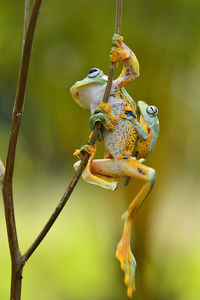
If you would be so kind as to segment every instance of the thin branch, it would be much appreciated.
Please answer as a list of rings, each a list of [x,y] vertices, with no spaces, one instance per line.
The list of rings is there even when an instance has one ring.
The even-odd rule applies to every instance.
[[[10,137],[7,156],[7,160],[4,179],[3,190],[5,209],[6,219],[7,223],[8,235],[11,251],[11,255],[14,259],[16,249],[18,249],[18,245],[14,213],[13,195],[12,190],[12,182],[14,170],[15,156],[18,137],[19,130],[22,117],[23,113],[25,91],[27,82],[28,71],[30,62],[30,58],[32,46],[33,38],[37,20],[40,7],[42,0],[35,0],[32,12],[30,21],[27,32],[22,56],[21,65],[18,83],[12,118]]]
[[[16,149],[19,131],[23,112],[25,97],[25,93],[27,82],[28,73],[34,33],[42,0],[35,0],[31,15],[30,21],[27,30],[26,27],[26,23],[24,26],[24,32],[26,32],[25,42],[24,43],[21,62],[16,96],[13,109],[11,127],[6,166],[2,189],[3,193],[4,205],[8,237],[12,266],[11,300],[16,300],[20,299],[21,293],[21,287],[22,271],[23,267],[22,263],[22,259],[19,247],[16,227],[14,210],[13,191],[12,185],[14,169]],[[28,18],[25,12],[25,24]]]
[[[83,158],[79,167],[71,181],[66,191],[63,196],[58,205],[51,216],[38,236],[22,257],[24,262],[26,262],[36,249],[42,241],[58,217],[64,207],[75,187],[86,165],[89,158],[89,154],[87,153]]]
[[[24,48],[26,34],[27,32],[29,21],[29,12],[30,4],[30,0],[25,0],[25,4],[24,15],[24,25],[23,40],[23,46]]]
[[[81,163],[79,167],[71,181],[67,189],[55,210],[49,219],[44,227],[35,240],[25,253],[23,256],[23,261],[26,262],[34,252],[47,234],[54,223],[58,217],[68,200],[76,185],[81,175],[87,164],[90,155],[86,152],[83,156]],[[103,99],[104,102],[107,102],[109,97],[113,79],[116,64],[111,62],[109,73],[108,80]],[[122,7],[122,0],[116,0],[116,14],[115,33],[120,34],[121,15]],[[98,136],[98,132],[101,126],[101,122],[97,122],[94,129],[92,133],[91,140],[92,143],[96,143],[95,142]]]
[[[115,62],[111,62],[109,71],[108,80],[104,96],[103,101],[106,102],[107,102],[110,94],[111,86],[112,88],[112,82],[114,77],[115,67],[116,69],[116,64]],[[116,5],[116,17],[115,28],[115,32],[116,34],[120,34],[121,21],[122,9],[122,0],[117,0]]]
[[[122,9],[122,0],[117,0],[116,11],[116,19],[115,28],[115,32],[116,34],[120,34],[121,23]]]

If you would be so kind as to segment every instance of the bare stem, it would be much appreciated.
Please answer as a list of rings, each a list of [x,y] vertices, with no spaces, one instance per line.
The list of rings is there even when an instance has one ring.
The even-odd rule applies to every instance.
[[[42,241],[56,220],[64,207],[69,198],[77,183],[81,175],[84,168],[83,166],[86,165],[89,158],[89,154],[87,153],[82,160],[80,165],[74,176],[71,181],[66,191],[63,196],[58,205],[49,219],[40,233],[32,244],[28,249],[23,256],[23,262],[26,262],[36,249]]]
[[[30,4],[30,0],[25,0],[25,4],[24,15],[24,25],[23,40],[23,46],[24,48],[25,39],[28,27],[29,21],[29,12]]]
[[[26,86],[27,82],[28,72],[32,47],[33,38],[40,8],[42,0],[35,0],[26,34],[22,55],[21,63],[16,95],[12,117],[10,136],[8,149],[7,156],[7,161],[5,170],[5,174],[3,182],[3,187],[2,189],[3,193],[4,205],[7,229],[8,238],[11,258],[12,266],[11,294],[11,300],[19,300],[21,296],[21,284],[23,265],[22,257],[20,251],[18,241],[15,219],[14,207],[13,194],[13,190],[12,185],[14,169],[16,149],[18,137],[19,130],[23,113]],[[27,18],[25,16],[25,24]],[[24,29],[26,26],[24,24]]]
[[[79,167],[71,181],[67,189],[55,210],[35,240],[25,253],[23,256],[23,260],[25,263],[34,252],[47,234],[50,229],[58,217],[67,202],[77,183],[81,175],[87,164],[89,158],[89,154],[86,152],[83,156],[81,163]],[[109,97],[113,79],[116,64],[111,62],[107,84],[103,100],[105,102],[107,102]],[[122,7],[122,0],[116,0],[116,18],[115,33],[120,34],[121,15]],[[101,122],[97,122],[94,129],[92,133],[91,140],[94,144],[96,140],[98,135],[98,132],[101,126]]]
[[[115,28],[115,32],[116,34],[120,34],[121,23],[122,9],[122,0],[117,0],[116,11],[116,19]]]

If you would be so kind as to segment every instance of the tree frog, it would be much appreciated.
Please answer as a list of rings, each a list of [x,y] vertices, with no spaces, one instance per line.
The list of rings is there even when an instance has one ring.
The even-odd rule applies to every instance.
[[[87,77],[80,81],[77,81],[70,89],[71,95],[78,104],[85,109],[90,111],[91,115],[89,123],[92,130],[97,121],[102,123],[100,134],[105,146],[106,151],[104,159],[93,159],[97,149],[90,142],[80,150],[76,150],[75,155],[82,157],[82,151],[87,151],[91,154],[87,165],[82,175],[84,180],[108,189],[115,190],[121,177],[126,178],[126,184],[130,178],[138,178],[144,181],[144,185],[129,206],[123,217],[125,221],[123,233],[120,241],[117,247],[116,256],[120,262],[122,270],[125,272],[125,283],[127,286],[127,294],[130,298],[135,288],[135,278],[136,262],[130,248],[131,228],[132,221],[136,210],[148,195],[153,187],[156,177],[155,170],[144,165],[145,158],[151,153],[158,137],[159,129],[159,122],[157,116],[158,110],[155,106],[146,104],[144,101],[139,101],[137,105],[125,89],[124,86],[139,76],[139,63],[134,53],[123,42],[123,37],[115,34],[113,37],[113,44],[110,57],[111,61],[118,63],[121,59],[123,63],[123,68],[119,77],[113,81],[108,103],[102,102],[108,78],[99,68],[92,68],[89,72]],[[76,170],[80,164],[80,160],[73,165]]]

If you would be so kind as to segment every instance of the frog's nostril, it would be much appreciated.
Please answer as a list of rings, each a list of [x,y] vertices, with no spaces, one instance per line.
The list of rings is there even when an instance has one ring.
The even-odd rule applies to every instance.
[[[76,96],[80,95],[78,94],[80,93],[76,92]]]

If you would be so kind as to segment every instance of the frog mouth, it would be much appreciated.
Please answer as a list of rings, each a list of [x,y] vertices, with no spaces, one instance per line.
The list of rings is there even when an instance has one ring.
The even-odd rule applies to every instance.
[[[76,100],[78,98],[79,94],[78,89],[76,89],[73,85],[70,89],[70,92],[74,100]]]
[[[88,105],[85,106],[83,103],[83,101],[81,101],[82,97],[81,95],[83,94],[81,90],[82,90],[81,88],[72,86],[70,89],[70,92],[72,96],[76,103],[84,109],[89,109]]]

